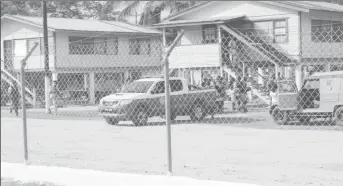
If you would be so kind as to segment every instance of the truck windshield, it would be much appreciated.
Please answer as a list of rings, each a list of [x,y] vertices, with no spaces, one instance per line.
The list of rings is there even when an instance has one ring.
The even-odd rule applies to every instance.
[[[295,93],[297,92],[297,88],[294,82],[292,81],[281,81],[279,84],[279,92],[282,93]]]
[[[147,92],[152,85],[153,83],[153,81],[135,81],[125,86],[121,92],[124,93],[147,93]]]

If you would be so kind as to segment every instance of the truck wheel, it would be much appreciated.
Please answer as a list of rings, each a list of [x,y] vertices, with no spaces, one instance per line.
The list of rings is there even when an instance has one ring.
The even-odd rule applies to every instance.
[[[105,119],[108,124],[113,125],[117,125],[119,122],[119,120],[111,117],[106,117]]]
[[[274,120],[274,122],[275,122],[280,125],[282,125],[287,124],[287,123],[289,120],[289,113],[287,111],[283,111],[276,107],[277,108],[274,108],[272,112],[272,116]]]
[[[138,108],[134,116],[132,122],[133,120],[134,125],[137,126],[147,125],[148,121],[148,115],[144,107],[139,107],[141,108]]]
[[[195,104],[192,108],[191,114],[190,117],[192,121],[199,121],[203,119],[204,119],[204,118],[206,114],[204,111],[204,110],[203,106],[199,104]]]
[[[337,108],[334,114],[333,120],[334,124],[341,126],[343,126],[343,106],[338,108]]]
[[[311,118],[309,117],[303,116],[299,118],[299,122],[302,124],[309,124],[311,120]]]

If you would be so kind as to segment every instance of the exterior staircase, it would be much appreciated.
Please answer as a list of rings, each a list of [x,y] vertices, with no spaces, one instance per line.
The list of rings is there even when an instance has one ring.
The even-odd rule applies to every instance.
[[[223,29],[244,44],[254,51],[261,55],[266,57],[269,61],[276,65],[281,66],[286,66],[293,65],[295,64],[295,60],[289,57],[285,54],[271,45],[264,41],[264,39],[260,37],[243,33],[235,28],[228,25],[221,25],[222,30]]]
[[[26,80],[25,85],[26,83],[25,92],[25,98],[28,104],[32,107],[38,107],[44,105],[46,105],[45,104],[42,98],[38,96],[37,96],[36,92],[34,88],[30,86],[30,85]],[[3,60],[1,60],[1,78],[10,85],[13,85],[13,82],[17,84],[18,87],[21,87],[21,82],[20,80],[16,78],[16,74],[9,68],[7,68]]]

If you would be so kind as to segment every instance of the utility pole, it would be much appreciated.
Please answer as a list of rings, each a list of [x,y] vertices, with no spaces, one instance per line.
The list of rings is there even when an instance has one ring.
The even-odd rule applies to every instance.
[[[50,98],[49,89],[50,85],[49,68],[49,51],[48,40],[48,36],[47,17],[47,8],[46,1],[44,0],[42,1],[43,11],[43,25],[44,43],[44,55],[45,77],[45,105],[46,113],[50,114],[51,113],[50,106]]]

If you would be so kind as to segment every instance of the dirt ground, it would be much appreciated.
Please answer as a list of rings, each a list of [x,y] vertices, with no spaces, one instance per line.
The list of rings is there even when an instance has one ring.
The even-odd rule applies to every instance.
[[[310,130],[306,127],[296,126],[291,128],[296,130],[282,129],[266,129],[271,125],[268,120],[263,120],[264,128],[245,127],[257,124],[214,123],[195,123],[189,124],[182,122],[172,125],[173,173],[178,176],[186,176],[201,179],[209,179],[259,184],[266,186],[306,185],[317,186],[343,186],[343,132],[334,130]],[[162,125],[140,127],[120,126],[111,126],[100,120],[62,120],[28,119],[29,159],[32,164],[61,166],[143,174],[165,174],[167,169],[166,138],[166,128]],[[1,157],[3,162],[23,162],[23,150],[22,127],[20,118],[7,118],[1,117]],[[320,126],[316,128],[326,128],[331,126]]]

